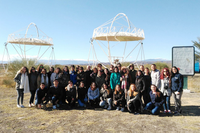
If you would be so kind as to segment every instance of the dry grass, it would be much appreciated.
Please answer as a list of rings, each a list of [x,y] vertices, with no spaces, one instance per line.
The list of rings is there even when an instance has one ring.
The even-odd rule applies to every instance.
[[[17,94],[15,88],[7,88],[1,87],[0,100],[1,105],[0,108],[0,132],[30,132],[60,132],[58,133],[67,132],[199,132],[200,128],[200,114],[199,93],[184,93],[182,101],[184,111],[182,116],[167,116],[163,115],[159,116],[145,115],[134,115],[127,112],[112,111],[100,110],[101,109],[95,110],[59,110],[47,111],[39,109],[31,108],[27,107],[30,94],[25,94],[24,104],[27,108],[22,109],[16,107],[16,98]]]
[[[198,92],[199,94],[200,90],[200,74],[196,74],[193,76],[188,76],[188,89],[193,92]]]

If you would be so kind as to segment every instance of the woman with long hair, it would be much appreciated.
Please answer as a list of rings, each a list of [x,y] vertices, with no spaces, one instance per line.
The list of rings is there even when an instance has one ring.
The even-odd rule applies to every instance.
[[[151,83],[151,79],[150,72],[148,67],[147,66],[144,70],[144,75],[145,85],[145,89],[143,97],[144,101],[144,105],[147,106],[145,105],[151,101],[150,98],[149,93],[151,89],[150,90]]]
[[[90,75],[91,79],[91,82],[95,82],[96,76],[97,78],[97,73],[98,71],[96,67],[95,68],[94,66],[93,71]]]
[[[115,87],[115,89],[113,95],[113,106],[117,108],[115,109],[119,111],[120,109],[120,107],[122,112],[123,112],[125,108],[125,96],[124,91],[119,87],[121,86],[117,84]]]
[[[110,86],[112,91],[116,90],[115,89],[115,86],[118,85],[120,85],[120,75],[118,67],[116,67],[115,66],[114,71],[115,72],[111,73],[110,80]]]
[[[165,101],[163,104],[164,113],[171,113],[170,106],[170,97],[172,93],[171,90],[170,82],[171,83],[169,68],[168,70],[168,68],[164,68],[161,72],[160,78],[161,80],[161,86],[160,90],[163,94]]]
[[[111,110],[112,106],[112,91],[111,91],[109,87],[108,89],[108,85],[104,83],[102,86],[101,90],[100,91],[100,101],[99,106],[103,107],[108,110]]]
[[[88,89],[88,93],[87,97],[88,95],[88,100],[90,107],[91,107],[93,108],[98,107],[99,101],[99,97],[100,93],[99,92],[99,87],[98,89],[95,83],[96,82],[92,82],[90,88]]]
[[[109,68],[105,68],[104,70],[105,76],[105,81],[106,85],[108,85],[109,87],[110,83],[110,75],[111,75],[108,69]]]
[[[34,101],[36,90],[38,89],[37,86],[37,73],[35,69],[35,67],[31,67],[29,74],[29,87],[31,95],[29,103],[29,107],[34,106]]]
[[[146,105],[147,104],[145,100],[146,100],[145,97],[145,81],[144,76],[141,70],[138,70],[136,75],[136,79],[135,84],[138,92],[140,93],[140,97],[144,96],[143,97],[144,105]]]
[[[37,81],[37,88],[39,88],[41,83],[45,83],[45,87],[48,88],[49,88],[49,81],[48,76],[46,72],[46,69],[43,68],[40,74],[38,74]]]
[[[17,107],[22,108],[24,108],[23,101],[24,97],[24,93],[28,93],[29,91],[29,85],[28,72],[28,68],[25,66],[23,67],[19,70],[14,78],[14,79],[16,83],[16,89],[18,94],[17,99]],[[21,100],[21,105],[20,102],[20,98]]]
[[[44,67],[41,63],[37,68],[36,72],[37,72],[39,75]]]
[[[131,114],[132,113],[136,114],[140,113],[142,104],[141,105],[141,100],[138,92],[136,88],[135,84],[131,84],[129,88],[128,94],[127,96],[127,100],[126,98],[127,102],[127,108]]]
[[[171,84],[172,94],[174,99],[175,109],[175,114],[177,114],[178,112],[178,114],[182,112],[181,105],[181,99],[183,91],[183,77],[179,72],[178,68],[174,66],[171,69]]]
[[[128,90],[129,88],[129,80],[131,77],[129,74],[128,67],[127,69],[124,65],[121,69],[121,75],[120,79],[121,83],[121,89],[124,90],[125,95],[125,99],[126,99]]]
[[[62,69],[61,71],[60,67],[57,67],[54,72],[55,73],[52,73],[50,78],[51,84],[52,85],[53,85],[53,81],[56,79],[58,79],[58,80],[60,84],[60,80],[62,76]]]
[[[145,106],[144,110],[151,110],[151,113],[154,115],[158,115],[160,112],[162,106],[164,102],[164,98],[162,93],[157,89],[157,86],[152,84],[151,86],[151,90],[149,94],[151,99],[151,102],[147,103],[146,108]]]

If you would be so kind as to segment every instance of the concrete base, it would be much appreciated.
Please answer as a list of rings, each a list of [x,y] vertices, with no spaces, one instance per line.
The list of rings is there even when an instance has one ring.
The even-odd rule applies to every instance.
[[[190,93],[190,90],[188,89],[183,89],[183,92],[186,93]]]

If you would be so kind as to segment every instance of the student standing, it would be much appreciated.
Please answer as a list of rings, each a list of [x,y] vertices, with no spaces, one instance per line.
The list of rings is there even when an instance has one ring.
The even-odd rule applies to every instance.
[[[62,69],[61,71],[60,67],[57,67],[54,72],[54,73],[51,74],[51,80],[50,78],[51,84],[52,85],[53,85],[53,81],[56,79],[60,80],[59,81],[60,87],[62,83],[61,80],[62,82]]]
[[[115,66],[114,71],[115,72],[111,73],[110,80],[110,86],[112,91],[116,90],[115,89],[115,86],[118,85],[120,85],[120,74],[118,70],[118,67],[116,67]]]
[[[91,79],[91,82],[95,82],[95,81],[97,74],[98,71],[96,67],[92,69],[94,70],[93,71],[90,75]],[[90,85],[91,85],[91,84],[90,83]]]
[[[28,71],[27,66],[26,68],[25,66],[21,68],[17,73],[14,79],[16,83],[16,89],[18,94],[17,99],[17,107],[22,108],[24,108],[23,101],[24,97],[24,93],[28,93],[29,91],[29,82],[28,75]],[[21,105],[20,102],[20,98],[21,100]]]
[[[105,81],[106,85],[110,86],[110,75],[111,75],[108,69],[109,68],[105,68],[104,70],[105,76]]]
[[[121,79],[120,77],[121,85],[121,89],[124,90],[125,95],[125,99],[126,99],[128,90],[129,88],[129,81],[130,77],[128,69],[124,66],[123,66],[121,70],[122,70],[121,73]]]
[[[132,78],[129,78],[130,85],[131,84],[135,84],[136,76],[137,71],[134,69],[134,65],[132,64],[130,64],[129,67],[129,73],[131,77]]]
[[[152,69],[151,74],[151,80],[152,84],[156,85],[157,88],[160,89],[160,74],[159,70],[156,69],[156,65],[154,64],[151,65],[151,71]]]
[[[74,85],[77,83],[77,72],[75,70],[75,66],[73,65],[71,65],[70,78],[70,79]]]
[[[175,109],[175,114],[178,114],[182,112],[181,105],[181,99],[183,91],[183,76],[180,74],[178,69],[176,68],[178,67],[173,66],[171,70],[171,84],[172,94],[174,99]]]
[[[171,90],[170,83],[171,85],[170,73],[168,68],[164,68],[161,72],[161,77],[160,75],[161,81],[161,86],[160,90],[163,94],[165,101],[163,104],[164,113],[171,113],[170,106],[170,97],[172,93]]]
[[[77,75],[77,86],[79,86],[81,81],[85,83],[83,84],[86,84],[86,76],[84,70],[83,72],[83,67],[79,67],[79,73]]]
[[[138,70],[137,72],[136,79],[135,83],[137,91],[140,93],[140,97],[144,96],[143,97],[143,99],[145,106],[147,104],[144,97],[145,89],[145,83],[144,76],[141,70]]]
[[[102,72],[99,70],[95,81],[96,81],[97,88],[101,89],[101,88],[103,84],[104,82],[105,84],[105,78],[103,74],[102,76]]]
[[[151,89],[150,90],[151,83],[151,79],[149,69],[147,66],[144,71],[144,75],[145,85],[145,89],[143,97],[145,106],[146,106],[146,104],[150,102],[150,98],[149,93]]]
[[[91,86],[92,80],[90,76],[92,72],[91,67],[91,66],[88,65],[86,71],[85,70],[86,80],[85,87],[88,88],[89,88],[90,84]]]
[[[41,73],[39,75],[38,73],[37,84],[37,88],[39,88],[41,83],[45,83],[45,87],[48,88],[49,84],[48,74],[47,76],[46,71],[46,69],[42,69]]]
[[[31,67],[29,74],[29,85],[31,96],[29,102],[29,107],[34,106],[35,106],[34,103],[35,94],[37,89],[37,76],[38,76],[34,67]]]

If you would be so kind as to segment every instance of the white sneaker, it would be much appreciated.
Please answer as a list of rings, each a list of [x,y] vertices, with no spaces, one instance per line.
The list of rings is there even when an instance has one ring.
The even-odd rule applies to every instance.
[[[56,105],[53,105],[53,109],[56,109]]]
[[[33,104],[32,102],[31,106],[35,106],[34,102]]]
[[[16,106],[19,108],[21,108],[21,106],[19,105]]]
[[[31,107],[31,104],[27,105],[30,107]]]
[[[24,108],[24,105],[21,105],[21,108]]]

